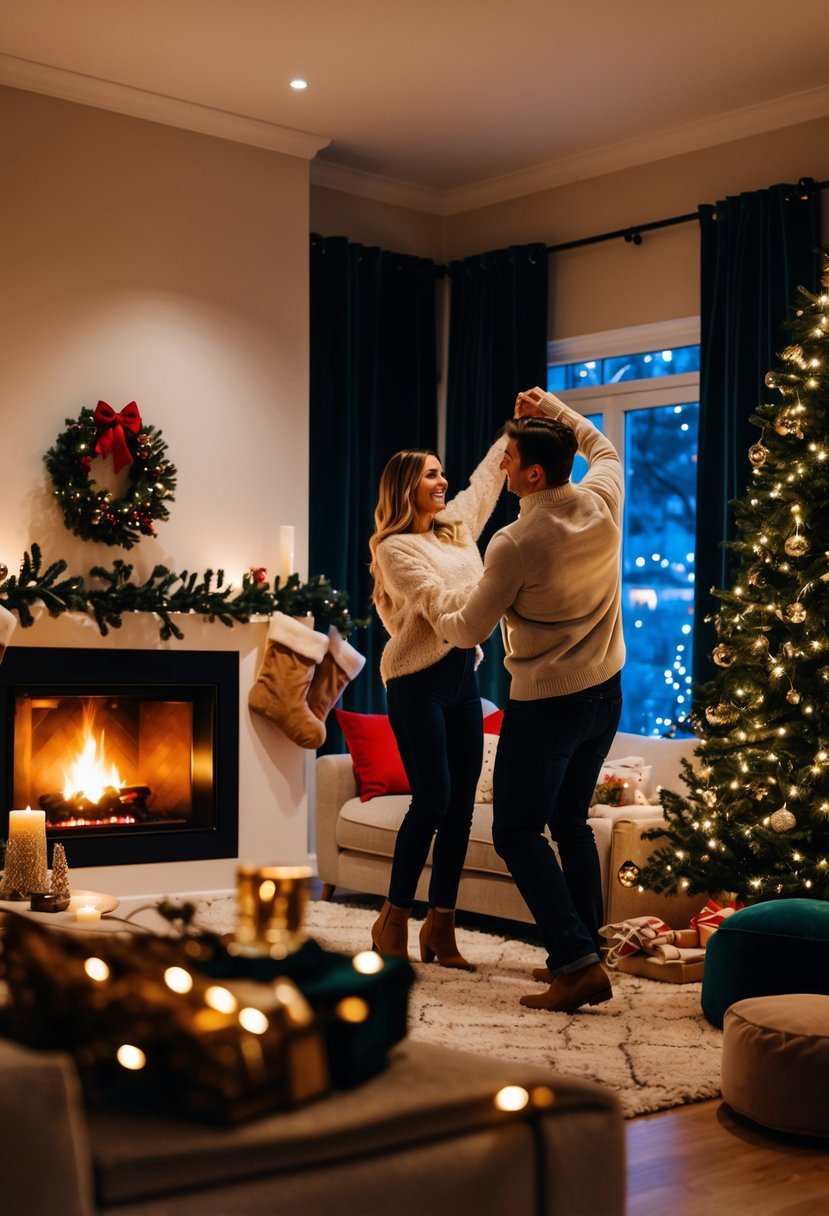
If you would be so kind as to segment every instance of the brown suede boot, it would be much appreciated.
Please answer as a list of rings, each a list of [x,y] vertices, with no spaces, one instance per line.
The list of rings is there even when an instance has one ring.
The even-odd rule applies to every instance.
[[[446,967],[474,971],[476,967],[463,958],[458,949],[455,938],[455,911],[438,910],[430,907],[419,935],[421,960],[428,963],[437,958],[439,965]]]
[[[584,1004],[599,1004],[612,998],[613,992],[609,977],[599,963],[593,963],[584,968],[574,972],[556,975],[546,992],[538,994],[533,993],[520,998],[520,1004],[529,1007],[548,1011],[573,1013]]]
[[[535,980],[549,984],[553,982],[554,976],[547,966],[533,968],[531,973],[533,978]]]
[[[382,955],[399,957],[409,961],[408,948],[408,933],[409,909],[394,906],[386,899],[377,919],[372,926],[371,935],[374,949]]]

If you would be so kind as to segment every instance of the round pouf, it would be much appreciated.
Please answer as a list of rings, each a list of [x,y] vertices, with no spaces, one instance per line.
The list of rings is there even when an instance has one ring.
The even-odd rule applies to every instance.
[[[747,998],[805,991],[829,996],[829,902],[809,899],[783,899],[756,904],[738,911],[724,921],[710,937],[706,950],[701,1001],[704,1015],[714,1025],[722,1028],[725,1012],[731,1004]]]
[[[798,993],[745,999],[732,1004],[725,1014],[721,1079],[722,1096],[732,1109],[762,1125],[782,1132],[829,1138],[829,1104],[826,1099],[829,1082],[829,996]]]

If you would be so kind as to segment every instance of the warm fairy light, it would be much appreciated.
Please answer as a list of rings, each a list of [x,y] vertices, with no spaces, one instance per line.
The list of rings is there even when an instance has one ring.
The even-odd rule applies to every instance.
[[[261,1035],[265,1033],[269,1026],[269,1021],[264,1012],[253,1007],[244,1007],[239,1011],[238,1018],[240,1024],[244,1030],[257,1035]]]
[[[214,1010],[221,1013],[228,1014],[235,1012],[237,1005],[237,1000],[229,990],[223,986],[213,985],[207,989],[204,995],[205,1003]]]
[[[85,960],[84,965],[84,971],[89,978],[97,982],[104,982],[110,977],[110,969],[103,959],[95,957],[90,957]]]
[[[801,854],[795,851],[792,856],[795,862],[799,862],[803,860]]]
[[[191,991],[194,982],[191,974],[186,969],[176,966],[165,969],[164,978],[165,983],[170,990],[180,994],[184,994]]]
[[[523,1109],[529,1104],[530,1096],[527,1090],[519,1086],[505,1086],[496,1093],[493,1100],[496,1109],[507,1112],[515,1112]]]
[[[380,954],[374,951],[363,951],[352,957],[352,965],[355,970],[361,974],[375,974],[382,970],[384,966],[384,962]]]
[[[123,1044],[117,1049],[116,1058],[119,1064],[126,1069],[132,1071],[138,1071],[144,1068],[146,1064],[146,1055],[141,1049],[134,1045],[130,1044]]]
[[[351,1024],[358,1024],[364,1022],[368,1019],[370,1012],[367,1002],[360,997],[348,996],[339,1001],[335,1008],[335,1013],[339,1019]]]
[[[758,889],[761,885],[761,880],[756,878],[750,880],[750,884],[754,889]]]

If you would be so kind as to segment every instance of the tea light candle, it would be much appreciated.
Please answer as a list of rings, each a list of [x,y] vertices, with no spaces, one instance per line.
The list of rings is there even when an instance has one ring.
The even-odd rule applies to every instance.
[[[295,527],[290,525],[281,525],[280,529],[279,544],[279,560],[278,571],[281,584],[284,585],[290,575],[295,572]]]
[[[102,915],[100,909],[93,905],[85,905],[77,908],[75,915],[78,922],[89,923],[100,921]]]

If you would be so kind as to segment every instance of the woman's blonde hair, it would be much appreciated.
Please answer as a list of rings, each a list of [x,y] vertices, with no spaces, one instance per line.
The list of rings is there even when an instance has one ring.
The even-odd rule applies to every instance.
[[[372,600],[377,603],[388,599],[380,579],[377,564],[377,550],[380,543],[389,536],[413,531],[417,515],[414,504],[415,493],[428,457],[441,458],[431,449],[406,449],[398,452],[389,459],[381,475],[377,503],[374,514],[375,530],[369,541],[371,560],[369,569],[374,581]],[[433,527],[437,539],[444,543],[459,543],[459,524],[455,522],[441,523],[435,518]]]

